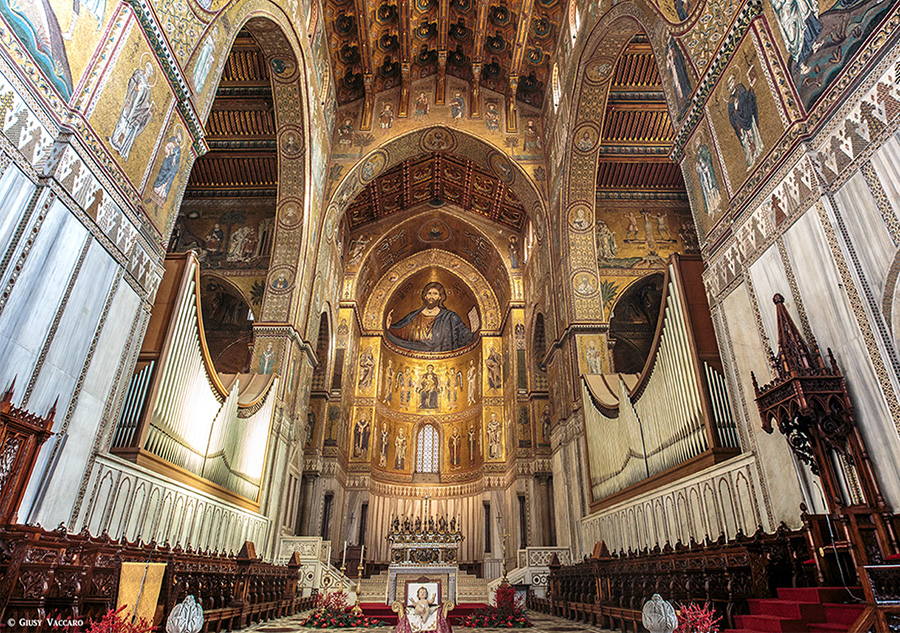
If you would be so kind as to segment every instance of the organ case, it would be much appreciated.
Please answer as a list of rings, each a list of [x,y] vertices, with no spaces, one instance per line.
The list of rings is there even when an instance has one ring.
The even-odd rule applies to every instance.
[[[274,412],[277,375],[238,374],[226,375],[217,373],[210,358],[205,339],[199,297],[200,271],[196,255],[189,253],[167,255],[166,273],[159,289],[144,342],[125,399],[124,406],[113,437],[111,452],[119,456],[253,510],[258,499],[269,433]]]
[[[650,353],[641,374],[582,375],[585,433],[590,470],[591,510],[595,511],[718,463],[739,453],[739,443],[707,301],[700,276],[703,264],[699,258],[673,255],[667,265],[660,313]]]

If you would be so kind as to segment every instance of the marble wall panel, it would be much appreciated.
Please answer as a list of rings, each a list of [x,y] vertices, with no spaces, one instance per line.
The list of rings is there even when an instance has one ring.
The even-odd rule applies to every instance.
[[[785,304],[794,319],[798,316],[794,299],[791,294],[783,264],[781,260],[777,246],[773,244],[770,248],[763,252],[754,264],[750,266],[749,273],[759,304],[759,311],[767,344],[770,350],[777,349],[778,339],[775,309],[772,300],[774,294],[778,293],[785,297]]]
[[[117,270],[117,264],[96,241],[92,241],[81,269],[67,300],[58,324],[52,332],[53,339],[36,379],[29,387],[31,394],[28,400],[28,407],[39,412],[48,409],[58,397],[58,411],[65,411],[68,406],[78,378],[86,358]]]
[[[872,155],[871,160],[879,179],[880,184],[886,193],[886,197],[895,213],[900,213],[900,135],[894,133],[884,144],[881,148]]]
[[[15,164],[9,164],[0,178],[0,198],[3,202],[2,211],[0,218],[0,244],[6,252],[14,243],[14,236],[17,228],[27,210],[28,204],[35,192],[36,187]]]
[[[6,285],[5,294],[14,290],[0,313],[0,352],[5,360],[0,373],[0,385],[9,385],[16,377],[18,388],[13,401],[21,405],[25,392],[25,386],[31,378],[47,335],[51,330],[74,270],[78,263],[87,235],[85,228],[65,207],[60,201],[56,200],[51,205],[26,259],[18,261],[22,268],[13,288]],[[46,410],[34,413],[46,414]]]
[[[765,351],[754,323],[754,308],[746,285],[741,284],[722,301],[727,330],[722,337],[729,338],[738,386],[732,391],[736,395],[742,392],[746,401],[746,407],[737,406],[740,422],[745,425],[750,442],[746,449],[760,456],[758,469],[768,488],[772,493],[768,503],[774,524],[763,525],[770,530],[782,520],[794,527],[799,527],[799,504],[803,499],[788,445],[778,431],[768,434],[762,430],[760,416],[753,400],[754,394],[751,378],[752,371],[761,384],[771,380]],[[760,312],[770,311],[774,315],[774,306],[760,305]]]
[[[59,410],[58,417],[64,427],[59,435],[48,441],[46,451],[58,450],[57,446],[64,438],[65,444],[57,462],[44,482],[45,473],[37,469],[38,476],[33,477],[22,508],[32,508],[31,500],[40,494],[44,497],[28,515],[28,520],[39,522],[43,525],[56,525],[69,519],[79,493],[83,472],[93,451],[102,443],[96,436],[110,421],[107,401],[112,397],[118,375],[113,369],[119,366],[123,356],[131,357],[141,340],[129,335],[142,301],[127,282],[119,280],[111,301],[93,354],[90,358],[77,399],[70,410]],[[38,486],[43,483],[44,488],[38,492]]]
[[[833,196],[853,243],[864,246],[856,249],[862,271],[879,298],[884,293],[885,278],[895,255],[896,249],[870,189],[862,173],[856,172]]]
[[[831,348],[846,378],[848,387],[856,412],[856,418],[866,443],[887,502],[896,508],[900,502],[900,475],[896,468],[896,455],[900,453],[900,442],[853,311],[842,289],[841,278],[832,258],[825,234],[817,214],[806,214],[785,235],[785,244],[795,272],[798,289],[808,307],[807,312],[811,328],[822,351]]]

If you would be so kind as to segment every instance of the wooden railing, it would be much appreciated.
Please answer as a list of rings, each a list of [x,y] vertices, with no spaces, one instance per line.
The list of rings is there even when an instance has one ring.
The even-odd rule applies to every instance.
[[[864,568],[875,604],[869,604],[865,610],[849,630],[850,633],[887,633],[900,630],[900,565],[879,565],[865,566]]]
[[[178,546],[173,547],[113,540],[106,535],[91,537],[88,533],[69,534],[63,529],[49,532],[37,527],[14,525],[0,527],[0,621],[44,619],[50,617],[69,619],[98,620],[111,608],[115,609],[122,562],[166,563],[166,567],[154,620],[157,632],[165,630],[165,619],[174,607],[188,595],[193,595],[204,610],[204,631],[240,629],[252,623],[293,614],[313,606],[314,597],[301,598],[297,588],[300,565],[294,558],[286,567],[269,564],[256,559],[253,543],[248,541],[237,555],[230,553],[184,551]]]
[[[538,611],[590,623],[599,627],[639,630],[642,606],[655,592],[675,603],[710,603],[732,628],[733,616],[748,612],[747,599],[773,596],[777,586],[807,586],[813,578],[802,563],[810,557],[802,531],[792,531],[783,526],[772,535],[759,531],[751,537],[740,534],[733,541],[726,541],[723,534],[719,540],[685,546],[678,544],[655,550],[597,557],[571,566],[551,565],[547,598],[529,597],[529,606]]]

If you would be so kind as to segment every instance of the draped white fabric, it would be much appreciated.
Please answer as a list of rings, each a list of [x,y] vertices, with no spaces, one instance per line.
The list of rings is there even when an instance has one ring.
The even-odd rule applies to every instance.
[[[429,513],[433,516],[458,517],[464,538],[460,544],[459,561],[466,562],[484,559],[484,515],[483,494],[479,492],[468,496],[428,499]],[[365,537],[366,559],[378,562],[389,562],[389,544],[385,537],[388,533],[391,517],[398,515],[425,516],[425,499],[418,497],[401,497],[370,493],[369,498],[369,515]]]

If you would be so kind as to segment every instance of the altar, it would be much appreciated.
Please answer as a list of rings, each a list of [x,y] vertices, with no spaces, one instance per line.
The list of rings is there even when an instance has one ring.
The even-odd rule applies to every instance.
[[[404,517],[392,517],[387,538],[390,542],[390,557],[387,599],[387,605],[398,601],[406,605],[412,604],[418,591],[423,587],[435,598],[438,604],[457,602],[458,553],[460,543],[463,538],[458,517],[430,516]]]

